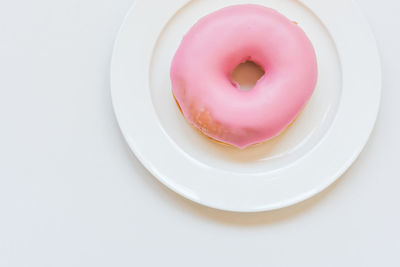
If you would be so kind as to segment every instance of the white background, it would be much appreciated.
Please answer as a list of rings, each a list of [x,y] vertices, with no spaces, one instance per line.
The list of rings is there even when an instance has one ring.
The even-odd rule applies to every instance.
[[[298,205],[278,211],[255,214],[242,214],[223,212],[203,207],[182,198],[164,187],[143,168],[130,151],[122,138],[113,113],[110,97],[109,78],[109,66],[112,47],[118,29],[133,0],[0,0],[0,266],[86,266],[375,266],[400,266],[400,140],[400,48],[399,21],[400,2],[393,0],[358,0],[376,36],[382,59],[383,73],[383,90],[381,108],[375,130],[361,156],[339,181],[319,195]]]

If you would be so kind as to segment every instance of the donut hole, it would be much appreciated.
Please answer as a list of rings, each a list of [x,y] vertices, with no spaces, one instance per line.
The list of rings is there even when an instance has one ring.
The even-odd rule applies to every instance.
[[[245,62],[238,65],[233,71],[231,77],[232,75],[232,83],[239,89],[243,91],[248,91],[252,89],[256,84],[258,80],[264,76],[265,72],[262,67],[257,64],[254,62],[249,60]]]

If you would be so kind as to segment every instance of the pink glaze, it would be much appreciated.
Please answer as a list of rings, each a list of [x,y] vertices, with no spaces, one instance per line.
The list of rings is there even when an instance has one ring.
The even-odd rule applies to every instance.
[[[221,9],[199,20],[184,37],[173,59],[171,70],[173,93],[186,119],[205,134],[214,139],[241,148],[265,141],[277,135],[292,122],[311,96],[315,87],[317,78],[317,65],[315,52],[311,43],[301,28],[273,9],[257,5],[238,5]],[[256,84],[254,88],[248,91],[241,91],[231,78],[232,71],[240,64],[249,59],[264,68],[265,74]]]

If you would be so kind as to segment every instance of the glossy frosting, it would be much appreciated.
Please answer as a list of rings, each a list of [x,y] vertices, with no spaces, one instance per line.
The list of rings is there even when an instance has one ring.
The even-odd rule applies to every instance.
[[[170,73],[174,95],[186,119],[205,134],[216,140],[242,148],[265,141],[277,135],[291,123],[311,96],[315,87],[317,78],[317,65],[315,52],[310,41],[300,27],[273,9],[257,5],[238,5],[221,9],[199,20],[184,37],[173,59]],[[232,72],[239,64],[250,60],[264,68],[265,74],[256,84],[250,91],[241,91],[230,76]]]

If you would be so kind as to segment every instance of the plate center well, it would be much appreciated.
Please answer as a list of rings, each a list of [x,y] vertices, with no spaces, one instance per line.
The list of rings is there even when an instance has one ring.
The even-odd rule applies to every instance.
[[[341,67],[335,44],[329,33],[317,16],[298,1],[286,0],[246,1],[246,3],[259,4],[276,9],[290,19],[297,22],[313,43],[317,56],[319,73],[317,86],[312,97],[298,117],[282,134],[264,143],[242,150],[214,142],[200,133],[186,122],[173,99],[169,72],[172,59],[185,33],[202,17],[221,8],[231,5],[244,3],[243,1],[229,0],[220,1],[206,0],[192,1],[177,12],[170,20],[162,32],[154,48],[150,71],[150,87],[153,105],[163,129],[179,147],[194,159],[202,163],[215,168],[248,173],[256,173],[273,171],[292,163],[306,154],[321,140],[334,120],[341,94],[342,86]]]

